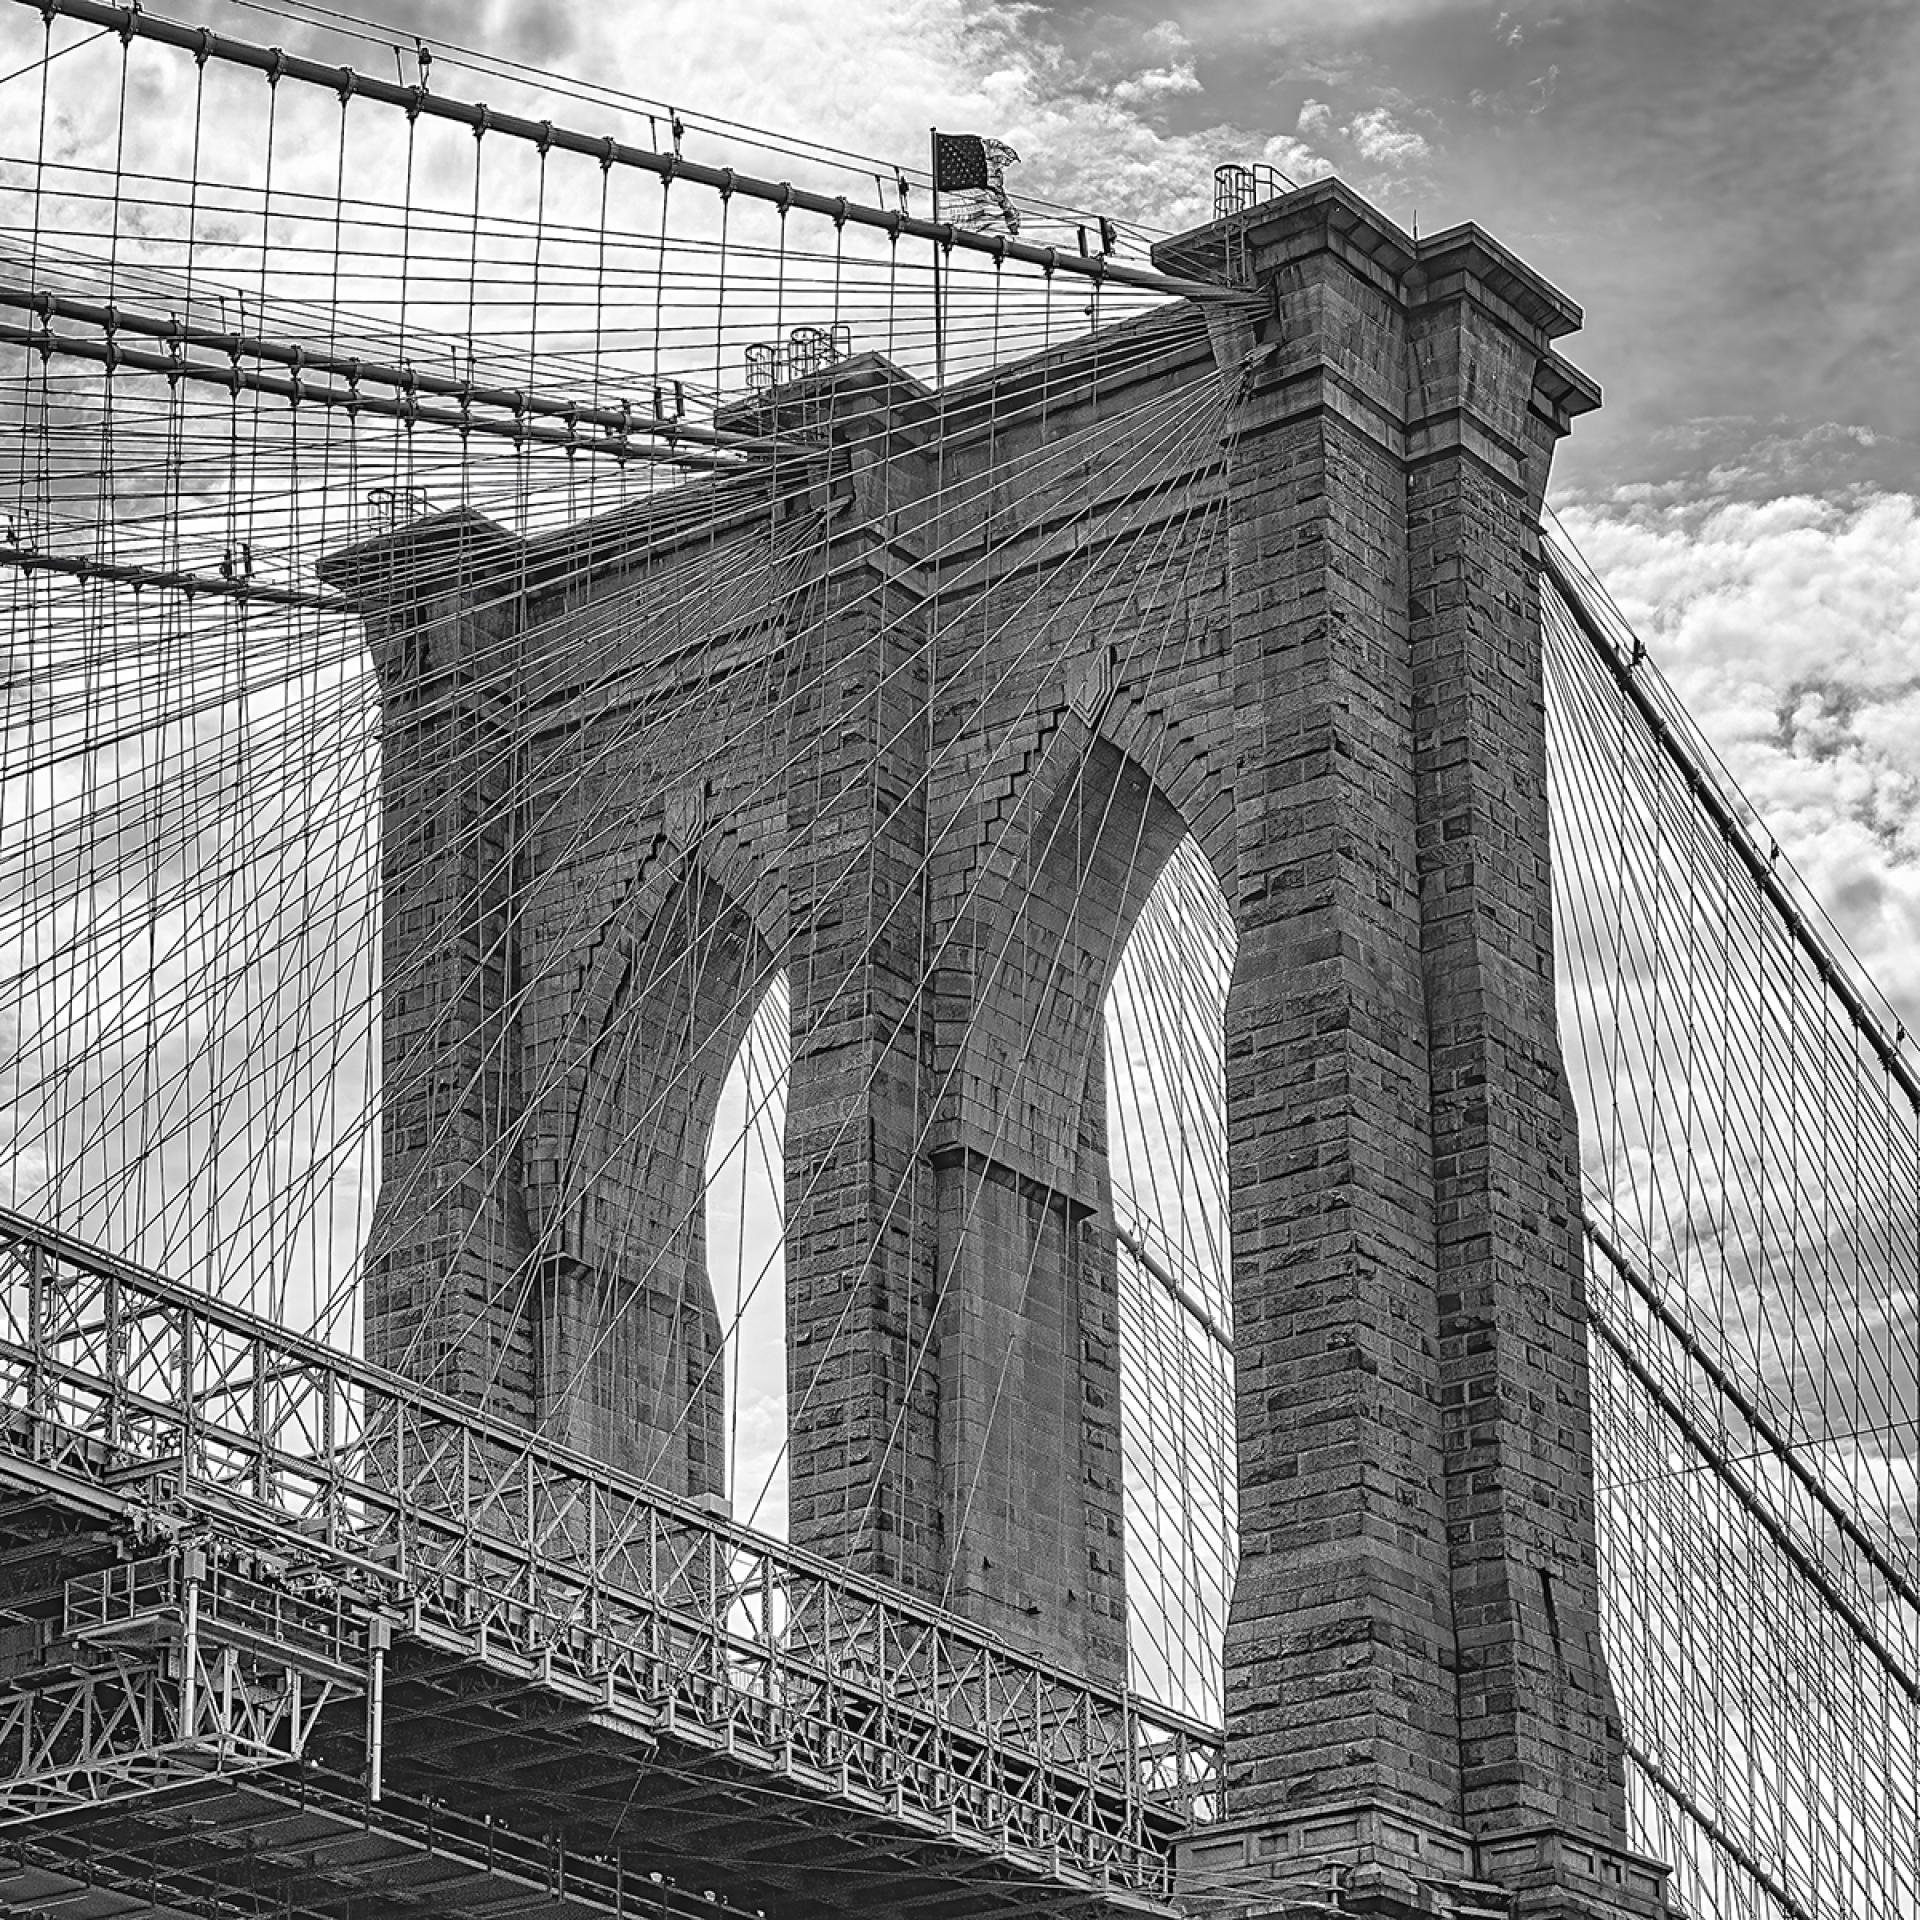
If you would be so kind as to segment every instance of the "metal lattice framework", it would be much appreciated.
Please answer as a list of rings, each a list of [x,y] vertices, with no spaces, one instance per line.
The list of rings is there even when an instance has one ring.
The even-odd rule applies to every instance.
[[[15,1696],[19,1734],[49,1755],[67,1750],[76,1714],[90,1716],[81,1756],[60,1777],[90,1782],[52,1803],[38,1765],[8,1788],[14,1814],[159,1783],[142,1771],[219,1747],[221,1766],[271,1766],[298,1756],[326,1694],[302,1696],[294,1667],[277,1695],[246,1691],[245,1723],[221,1719],[232,1667],[210,1668],[204,1642],[218,1625],[250,1628],[256,1646],[312,1648],[319,1678],[370,1685],[377,1621],[399,1619],[401,1636],[589,1701],[644,1739],[671,1737],[948,1836],[956,1848],[1026,1861],[1031,1869],[1154,1899],[1168,1893],[1166,1835],[1204,1816],[1217,1786],[1218,1743],[1206,1730],[1011,1654],[953,1620],[463,1410],[395,1377],[52,1236],[11,1214],[0,1223],[10,1270],[0,1296],[0,1374],[12,1412],[1,1477],[116,1506],[160,1533],[206,1530],[225,1552],[270,1551],[306,1599],[220,1578],[205,1587],[178,1562],[71,1583],[63,1600],[67,1633],[92,1641],[169,1610],[183,1622],[195,1685],[121,1662],[60,1692]]]
[[[0,1700],[0,1735],[15,1763],[0,1795],[0,1817],[31,1821],[227,1774],[286,1766],[302,1759],[308,1736],[340,1687],[359,1683],[368,1671],[366,1624],[293,1596],[210,1572],[204,1555],[193,1550],[110,1566],[66,1582],[56,1638],[62,1657],[53,1670],[35,1673],[33,1651],[14,1648],[15,1687]]]

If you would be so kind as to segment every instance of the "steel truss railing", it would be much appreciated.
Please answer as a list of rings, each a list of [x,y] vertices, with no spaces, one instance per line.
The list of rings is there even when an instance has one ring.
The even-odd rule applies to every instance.
[[[555,1684],[700,1745],[814,1772],[983,1846],[1036,1853],[1097,1881],[1156,1896],[1168,1888],[1170,1835],[1215,1813],[1222,1767],[1216,1733],[1007,1650],[963,1622],[708,1514],[385,1373],[0,1210],[0,1395],[12,1410],[0,1432],[0,1476],[115,1496],[242,1543],[263,1541],[306,1591],[360,1594],[364,1617],[529,1664]]]
[[[0,1779],[0,1821],[30,1820],[206,1778],[297,1762],[315,1725],[338,1691],[352,1691],[367,1659],[367,1630],[341,1612],[210,1570],[205,1555],[190,1549],[105,1568],[66,1582],[58,1637],[42,1645],[36,1625],[26,1627],[27,1642],[4,1649],[6,1690],[0,1693],[0,1749],[11,1763]],[[262,1662],[263,1646],[282,1656]]]

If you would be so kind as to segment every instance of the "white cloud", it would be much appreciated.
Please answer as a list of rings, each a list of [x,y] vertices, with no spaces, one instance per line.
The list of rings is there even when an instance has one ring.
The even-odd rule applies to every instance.
[[[1179,24],[1172,20],[1163,20],[1146,30],[1140,38],[1147,47],[1173,58],[1191,54],[1194,45]]]
[[[1631,498],[1567,511],[1569,529],[1757,810],[1876,980],[1912,1025],[1920,1024],[1920,499],[1898,492],[1839,502],[1800,495],[1764,500],[1703,501],[1693,497]]]
[[[1334,172],[1333,163],[1298,139],[1287,135],[1276,135],[1269,139],[1261,150],[1261,159],[1300,185],[1322,178]]]
[[[1403,170],[1427,161],[1431,151],[1425,137],[1398,122],[1388,108],[1379,106],[1357,113],[1344,131],[1364,160],[1394,170]]]
[[[1296,125],[1296,131],[1303,136],[1324,134],[1331,129],[1333,122],[1333,113],[1328,103],[1310,98],[1302,105]]]
[[[1352,53],[1331,58],[1315,59],[1311,58],[1290,60],[1284,81],[1290,84],[1315,84],[1330,87],[1341,86],[1353,81],[1357,68],[1364,63],[1360,54]]]
[[[1124,105],[1141,106],[1172,95],[1195,93],[1203,90],[1191,58],[1169,66],[1148,69],[1116,84],[1111,90],[1113,99]]]

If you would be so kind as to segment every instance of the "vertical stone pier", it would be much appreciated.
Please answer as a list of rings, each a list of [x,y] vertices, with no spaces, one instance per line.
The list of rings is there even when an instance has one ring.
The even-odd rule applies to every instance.
[[[1228,469],[1240,951],[1227,1022],[1242,1550],[1227,1639],[1228,1816],[1182,1854],[1188,1897],[1277,1914],[1312,1892],[1356,1913],[1664,1913],[1664,1872],[1626,1847],[1621,1736],[1600,1644],[1576,1155],[1555,1018],[1537,567],[1538,515],[1554,443],[1599,395],[1552,345],[1579,324],[1578,308],[1474,226],[1413,241],[1340,183],[1327,181],[1161,245],[1166,269],[1251,282],[1255,317],[1214,325],[1215,350],[1232,399]]]

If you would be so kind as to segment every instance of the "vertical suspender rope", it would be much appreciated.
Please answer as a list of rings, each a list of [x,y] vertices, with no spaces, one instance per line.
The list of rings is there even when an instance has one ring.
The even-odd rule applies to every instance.
[[[945,384],[944,282],[942,268],[942,244],[937,235],[933,241],[933,318],[936,388],[943,389]],[[940,217],[939,190],[939,153],[937,128],[930,128],[930,167],[931,215],[934,226],[938,228]]]

